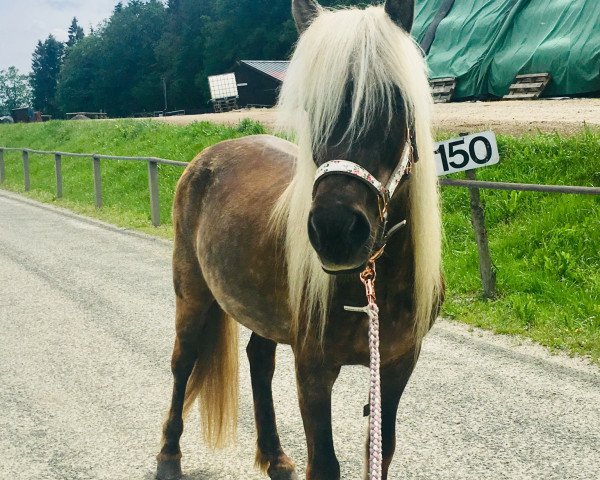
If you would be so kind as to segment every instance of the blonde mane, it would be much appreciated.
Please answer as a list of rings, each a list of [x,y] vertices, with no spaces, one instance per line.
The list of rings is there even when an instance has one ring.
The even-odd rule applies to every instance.
[[[280,128],[294,137],[300,148],[293,179],[276,204],[272,217],[274,226],[285,238],[289,299],[292,315],[292,332],[297,343],[313,331],[322,340],[334,282],[324,273],[316,253],[309,242],[307,224],[312,198],[312,186],[316,167],[311,154],[328,140],[339,115],[350,77],[353,82],[352,117],[346,134],[354,139],[359,137],[382,111],[393,115],[394,88],[399,89],[416,133],[416,146],[419,160],[413,171],[410,193],[410,223],[414,252],[415,276],[414,294],[416,309],[415,333],[418,343],[429,329],[433,305],[437,303],[440,290],[441,227],[431,131],[431,98],[425,64],[421,54],[411,37],[394,24],[380,5],[363,9],[323,10],[300,38],[294,53],[281,90],[278,106]]]

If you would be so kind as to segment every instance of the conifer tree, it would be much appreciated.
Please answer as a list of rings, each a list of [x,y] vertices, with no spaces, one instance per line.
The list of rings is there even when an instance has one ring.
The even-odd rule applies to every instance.
[[[59,113],[57,108],[55,99],[58,79],[64,52],[64,44],[56,39],[53,35],[49,35],[47,39],[43,42],[39,41],[33,54],[32,61],[31,86],[33,93],[33,104],[34,108],[55,116]]]
[[[79,41],[85,37],[84,29],[79,25],[76,17],[74,17],[69,28],[68,33],[68,40],[66,43],[66,47],[71,47],[75,45]]]

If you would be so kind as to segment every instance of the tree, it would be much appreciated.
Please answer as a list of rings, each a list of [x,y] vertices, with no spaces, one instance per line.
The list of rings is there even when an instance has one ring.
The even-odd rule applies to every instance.
[[[114,13],[99,33],[101,39],[100,46],[102,53],[99,59],[98,86],[101,104],[112,115],[124,116],[137,112],[159,110],[164,106],[161,74],[156,57],[155,51],[162,35],[166,17],[165,6],[159,0],[150,0],[146,2],[132,0],[119,11]]]
[[[205,107],[208,96],[207,75],[229,72],[240,59],[286,59],[298,37],[292,18],[289,0],[169,0],[165,2],[157,0],[130,0],[115,4],[111,17],[100,27],[68,48],[63,71],[60,76],[59,101],[61,108],[72,111],[104,108],[110,115],[129,115],[138,112],[163,109],[163,78],[166,82],[170,109],[193,109]],[[323,6],[360,4],[355,0],[321,0]],[[71,30],[77,32],[73,22]]]
[[[241,59],[286,59],[298,37],[292,18],[289,0],[216,0],[199,2],[195,0],[169,0],[167,8],[167,23],[164,34],[157,49],[157,58],[167,80],[170,103],[175,108],[203,107],[209,98],[207,76],[231,71],[237,61]],[[324,6],[360,4],[355,0],[322,0]]]
[[[137,112],[162,110],[163,102],[162,73],[158,65],[155,51],[163,34],[167,11],[161,1],[155,0],[142,1],[132,0],[125,5],[117,4],[110,18],[97,29],[71,47],[64,61],[64,66],[59,78],[58,99],[61,108],[67,111],[79,111],[104,110],[112,116],[127,116]]]
[[[212,7],[209,2],[199,2],[195,0],[169,0],[165,30],[156,50],[157,59],[168,88],[169,105],[174,109],[202,108],[208,100],[208,89],[204,70],[205,34],[205,26]]]
[[[64,51],[64,44],[55,39],[54,35],[50,35],[43,43],[39,41],[33,54],[32,63],[31,84],[33,92],[33,104],[34,108],[55,116],[59,113],[56,103],[56,94],[58,79]]]
[[[72,47],[86,36],[85,35],[83,28],[79,25],[76,17],[74,17],[69,28],[68,33],[68,40],[66,43],[66,47]]]
[[[62,112],[97,111],[105,108],[100,99],[100,88],[99,69],[101,62],[102,51],[101,38],[96,35],[89,35],[76,43],[73,47],[70,47],[60,71],[57,89],[57,105]]]
[[[286,0],[219,0],[210,2],[213,7],[210,21],[206,22],[205,35],[207,39],[204,55],[206,73],[211,74],[222,73],[232,68],[237,60],[246,59],[287,59],[298,37],[291,13],[290,2]],[[353,0],[323,0],[319,2],[324,6],[349,6],[363,4],[364,2]]]
[[[268,0],[220,0],[212,3],[213,7],[210,22],[207,22],[205,35],[207,39],[206,48],[204,54],[206,61],[206,74],[213,74],[222,73],[232,68],[237,60],[244,59],[282,59],[287,58],[294,42],[298,37],[291,17],[290,2],[280,0],[275,2]]]
[[[31,92],[28,80],[28,76],[19,72],[16,67],[12,66],[5,71],[0,69],[0,115],[9,115],[12,109],[29,106],[31,99]]]

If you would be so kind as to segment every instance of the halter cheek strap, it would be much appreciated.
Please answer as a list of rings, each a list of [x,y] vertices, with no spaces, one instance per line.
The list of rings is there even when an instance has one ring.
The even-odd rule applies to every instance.
[[[411,164],[412,146],[408,146],[408,147],[400,162],[392,174],[388,182],[387,187],[389,198],[391,198],[399,185],[402,179],[406,174],[410,173],[412,166]]]

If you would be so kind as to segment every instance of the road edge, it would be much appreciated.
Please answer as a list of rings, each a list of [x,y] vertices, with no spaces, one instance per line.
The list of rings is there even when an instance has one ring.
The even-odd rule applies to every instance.
[[[148,234],[135,230],[117,226],[113,224],[97,219],[79,214],[65,208],[35,200],[14,192],[0,188],[0,197],[14,201],[24,203],[37,208],[53,212],[62,216],[78,220],[88,224],[103,228],[110,231],[121,234],[142,239],[148,241],[170,247],[172,247],[172,241]]]

